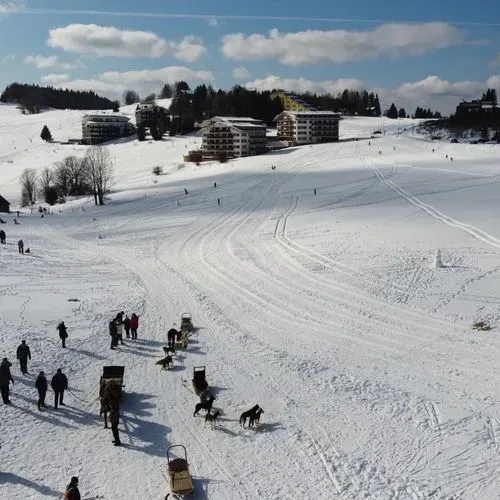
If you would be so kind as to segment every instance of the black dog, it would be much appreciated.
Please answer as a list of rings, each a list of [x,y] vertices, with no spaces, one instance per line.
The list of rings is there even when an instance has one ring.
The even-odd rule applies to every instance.
[[[220,411],[217,411],[212,414],[209,411],[206,415],[205,418],[205,422],[204,427],[206,427],[206,423],[210,423],[212,429],[215,429],[216,425],[216,421],[218,417],[219,417],[221,413]]]
[[[264,411],[263,409],[259,407],[259,408],[255,413],[250,416],[249,421],[249,427],[259,427],[259,423],[261,414],[265,412]]]
[[[167,356],[168,356],[170,351],[174,356],[176,353],[175,346],[176,345],[172,343],[167,346],[164,346],[162,347],[166,357]]]
[[[156,364],[161,366],[163,371],[164,370],[170,369],[170,368],[173,364],[172,356],[168,355],[162,359],[157,361]]]
[[[239,420],[240,426],[241,424],[244,428],[247,419],[251,419],[256,413],[260,408],[259,404],[254,406],[249,410],[242,413]]]
[[[199,411],[203,409],[207,411],[207,413],[210,413],[213,403],[213,402],[216,398],[212,395],[204,402],[200,402],[195,405],[195,410],[193,416],[197,415]]]

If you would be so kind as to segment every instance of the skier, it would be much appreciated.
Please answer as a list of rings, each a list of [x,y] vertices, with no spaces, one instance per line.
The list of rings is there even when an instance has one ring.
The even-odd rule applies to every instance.
[[[78,477],[72,477],[69,484],[67,485],[66,490],[64,494],[64,500],[81,500],[81,496],[78,487]]]
[[[15,382],[11,374],[10,369],[12,365],[7,358],[3,358],[3,359],[0,365],[0,390],[2,398],[4,404],[11,404],[9,397],[9,384]]]
[[[127,314],[123,322],[123,324],[125,331],[127,340],[130,336],[131,321]]]
[[[220,207],[221,203],[220,198],[218,198],[217,202],[218,200],[218,204]]]
[[[217,187],[217,183],[215,182],[214,181],[214,186],[212,187],[216,188]]]
[[[16,354],[17,358],[20,363],[20,369],[22,374],[25,375],[27,374],[27,365],[28,359],[31,360],[31,355],[29,347],[26,343],[26,340],[22,340],[22,343],[18,346]]]
[[[317,193],[317,189],[315,187],[314,189],[314,195],[318,194]]]
[[[65,342],[68,335],[66,327],[63,320],[58,325],[56,329],[59,331],[59,336],[62,342],[62,347],[65,348],[66,346]]]
[[[51,382],[51,386],[54,391],[54,408],[57,409],[58,403],[62,406],[66,406],[63,401],[64,391],[68,389],[68,380],[65,374],[63,374],[61,368],[59,368],[56,373],[52,378]]]
[[[133,313],[131,317],[130,322],[131,331],[132,339],[137,340],[137,333],[139,318],[139,316],[134,313]]]
[[[2,244],[6,244],[6,234],[4,230],[0,230],[0,243]]]
[[[20,254],[24,254],[24,243],[22,239],[21,238],[18,242],[18,249]]]
[[[186,188],[184,189],[186,196],[188,194],[188,190]]]
[[[117,336],[118,338],[117,345],[119,340],[121,345],[124,345],[123,340],[123,317],[124,311],[117,313],[115,320],[115,322],[117,329]]]
[[[119,418],[120,416],[118,407],[116,405],[112,405],[109,412],[109,420],[111,424],[112,433],[114,438],[112,442],[113,442],[115,446],[120,446],[121,444],[119,436],[118,426],[119,422]]]
[[[45,399],[48,386],[47,380],[45,376],[44,371],[40,371],[35,383],[35,388],[37,389],[39,398],[38,401],[38,408],[41,412],[42,407],[46,408]]]
[[[110,349],[116,349],[116,348],[118,344],[118,331],[115,319],[112,319],[109,324],[109,333],[111,337],[111,344]]]

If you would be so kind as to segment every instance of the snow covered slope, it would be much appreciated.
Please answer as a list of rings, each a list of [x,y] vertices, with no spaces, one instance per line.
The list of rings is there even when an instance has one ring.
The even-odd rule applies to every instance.
[[[109,146],[115,161],[116,181],[108,205],[96,209],[90,202],[68,203],[46,218],[25,214],[15,226],[12,215],[4,215],[7,245],[0,245],[0,354],[14,361],[16,346],[26,337],[34,357],[24,378],[15,364],[10,406],[1,406],[0,498],[59,498],[71,475],[78,475],[83,496],[104,495],[104,499],[161,499],[169,490],[164,476],[167,446],[185,444],[196,489],[193,498],[222,500],[303,498],[308,499],[495,499],[500,491],[500,424],[498,418],[498,330],[472,331],[472,321],[485,317],[496,325],[500,301],[499,153],[493,146],[425,143],[397,133],[397,123],[379,119],[354,118],[341,121],[342,137],[366,137],[375,129],[387,130],[385,137],[294,148],[256,157],[197,166],[182,163],[182,153],[200,144],[196,136],[155,143],[126,142]],[[18,174],[27,166],[42,168],[69,153],[84,155],[84,147],[43,144],[38,135],[44,123],[56,134],[75,134],[79,113],[67,111],[25,118],[1,107],[0,126],[10,130],[8,139],[1,135],[0,193],[15,203],[19,197]],[[116,449],[99,419],[98,386],[103,365],[125,365],[125,396],[120,429],[123,446]],[[38,412],[33,380],[42,368],[51,377],[59,366],[69,375],[70,391],[65,409]],[[192,368],[203,364],[221,416],[218,429],[203,428],[204,418],[191,416],[198,398],[189,390]],[[192,313],[195,327],[188,350],[175,356],[173,370],[165,372],[153,363],[162,356],[167,331],[185,310]],[[110,351],[107,322],[120,310],[140,314],[139,340]],[[264,408],[259,430],[241,429],[238,415],[256,404]],[[68,349],[61,349],[55,328],[64,319],[69,330]],[[21,237],[32,254],[19,256],[16,243]],[[152,177],[151,168],[161,164],[167,175]],[[435,269],[434,256],[439,248],[444,267]]]

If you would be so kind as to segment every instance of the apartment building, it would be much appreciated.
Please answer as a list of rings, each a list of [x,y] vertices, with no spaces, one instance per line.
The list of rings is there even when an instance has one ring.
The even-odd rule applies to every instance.
[[[203,157],[216,156],[222,154],[229,158],[240,157],[261,154],[267,150],[266,141],[266,126],[262,121],[247,117],[225,117],[217,116],[202,122],[202,145]]]
[[[99,144],[116,138],[127,137],[135,133],[135,129],[127,116],[116,114],[89,114],[82,117],[82,143],[92,145]]]
[[[340,114],[329,111],[284,111],[276,116],[274,120],[277,124],[277,135],[279,139],[288,141],[289,146],[305,144],[310,144],[326,142],[334,142],[339,140],[339,128]]]

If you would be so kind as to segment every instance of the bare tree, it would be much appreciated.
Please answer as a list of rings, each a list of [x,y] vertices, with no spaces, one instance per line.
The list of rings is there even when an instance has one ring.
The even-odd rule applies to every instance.
[[[69,157],[73,159],[67,162],[68,167],[70,172],[70,189],[69,193],[72,195],[83,195],[93,191],[90,188],[90,182],[85,158],[81,159],[73,157]]]
[[[47,167],[45,167],[41,172],[38,179],[39,193],[41,197],[45,197],[49,189],[52,185],[53,178],[53,174],[52,170]]]
[[[71,176],[70,170],[69,163],[72,163],[73,159],[76,160],[75,156],[65,157],[62,161],[56,163],[54,171],[54,181],[56,185],[58,191],[61,196],[68,196],[69,192]]]
[[[108,150],[102,146],[92,146],[88,149],[84,159],[89,178],[91,185],[95,203],[97,205],[104,205],[104,197],[106,193],[108,193],[111,185],[113,172],[111,157]]]
[[[22,197],[23,205],[34,204],[36,201],[37,175],[36,169],[31,168],[27,168],[22,171],[20,178],[20,181],[22,189]]]

